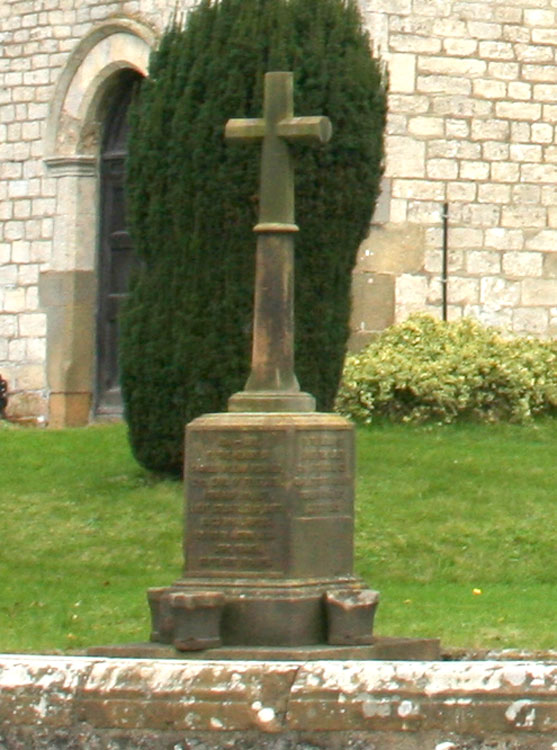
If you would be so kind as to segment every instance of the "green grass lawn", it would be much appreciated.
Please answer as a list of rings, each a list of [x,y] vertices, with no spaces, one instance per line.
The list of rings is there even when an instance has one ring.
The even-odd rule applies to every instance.
[[[376,628],[383,634],[440,636],[445,646],[476,648],[557,648],[557,461],[557,421],[549,420],[528,426],[508,425],[463,425],[424,427],[393,426],[363,429],[358,432],[358,458],[356,570],[383,594]]]
[[[379,635],[440,636],[445,647],[550,649],[557,647],[557,471],[556,467],[557,419],[526,426],[379,426],[358,429],[356,571],[382,593],[375,628]],[[0,422],[0,487],[2,542],[0,549],[0,652],[80,650],[89,645],[146,640],[150,631],[145,589],[173,582],[181,573],[182,488],[178,482],[152,477],[137,466],[130,454],[123,425],[107,425],[64,431],[15,428]]]

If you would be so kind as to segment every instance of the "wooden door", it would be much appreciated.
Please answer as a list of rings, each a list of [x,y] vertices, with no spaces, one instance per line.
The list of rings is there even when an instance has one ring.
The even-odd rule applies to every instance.
[[[116,93],[106,119],[101,157],[101,210],[99,264],[99,293],[98,302],[96,415],[120,416],[122,412],[122,401],[119,380],[118,351],[119,327],[119,312],[127,294],[130,274],[135,261],[134,251],[126,224],[125,187],[125,162],[128,135],[127,112],[138,75],[125,75]]]

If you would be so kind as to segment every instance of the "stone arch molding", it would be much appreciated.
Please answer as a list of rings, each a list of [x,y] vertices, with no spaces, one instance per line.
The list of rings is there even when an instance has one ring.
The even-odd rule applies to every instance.
[[[156,42],[156,34],[151,28],[132,19],[122,17],[111,19],[93,30],[80,42],[70,56],[59,78],[51,105],[47,126],[45,144],[46,159],[75,155],[95,155],[97,147],[94,137],[95,131],[98,126],[99,106],[114,74],[123,69],[132,69],[146,76],[150,53]]]
[[[47,316],[47,379],[49,394],[49,422],[52,427],[85,424],[90,418],[94,395],[95,367],[95,340],[97,293],[97,266],[99,170],[98,166],[102,123],[111,89],[122,70],[130,69],[146,76],[149,56],[156,42],[156,34],[151,28],[133,19],[114,17],[96,28],[80,41],[69,57],[57,83],[48,116],[43,153],[48,176],[53,180],[55,203],[52,252],[49,268],[41,273],[39,284],[40,303]]]

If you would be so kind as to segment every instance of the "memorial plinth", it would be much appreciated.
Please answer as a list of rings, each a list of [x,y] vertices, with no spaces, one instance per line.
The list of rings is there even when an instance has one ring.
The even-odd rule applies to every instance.
[[[178,593],[212,592],[225,596],[219,634],[224,645],[286,646],[325,643],[359,644],[370,643],[376,596],[369,597],[363,582],[353,576],[353,516],[354,450],[352,425],[337,415],[316,413],[252,414],[228,413],[203,416],[188,424],[186,443],[186,484],[187,506],[184,536],[185,576],[168,589],[151,591],[151,602],[157,600],[152,639],[173,643],[175,626],[189,614],[169,605],[171,597]],[[359,611],[359,626],[350,626],[333,616],[339,610]],[[198,640],[196,648],[210,647]]]
[[[333,646],[361,646],[372,643],[372,626],[378,595],[353,575],[354,438],[352,424],[337,415],[316,413],[314,397],[301,391],[294,372],[293,239],[298,228],[294,222],[293,168],[288,144],[294,141],[324,143],[331,136],[331,124],[325,117],[293,117],[292,73],[268,73],[265,78],[264,118],[228,121],[226,137],[242,141],[262,141],[260,213],[257,233],[256,278],[251,372],[244,390],[230,397],[228,413],[206,415],[192,421],[186,428],[184,575],[171,586],[148,591],[152,617],[152,640],[187,652],[219,646],[292,647],[326,644]]]

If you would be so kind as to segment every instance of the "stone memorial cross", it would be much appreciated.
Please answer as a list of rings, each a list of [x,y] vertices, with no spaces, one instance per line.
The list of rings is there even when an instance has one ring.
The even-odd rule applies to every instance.
[[[181,578],[169,586],[148,589],[154,649],[147,653],[175,657],[177,652],[202,651],[209,657],[241,659],[376,658],[386,651],[377,650],[373,635],[373,619],[380,596],[353,573],[354,485],[354,429],[350,422],[339,415],[316,412],[313,396],[301,393],[293,370],[293,238],[297,228],[294,222],[294,179],[289,142],[327,142],[333,130],[327,117],[293,117],[293,74],[277,72],[265,75],[264,118],[228,121],[225,136],[243,141],[262,140],[261,187],[257,248],[254,335],[251,372],[245,390],[231,397],[228,412],[202,415],[186,425],[185,466],[184,568]],[[412,658],[412,650],[405,648],[403,658]]]
[[[293,117],[293,73],[276,71],[265,76],[263,118],[229,120],[225,137],[245,142],[262,142],[259,222],[256,226],[257,244],[253,342],[251,372],[244,390],[230,397],[228,412],[200,416],[186,426],[185,471],[184,575],[168,587],[150,589],[148,595],[152,616],[152,640],[185,651],[231,648],[236,659],[245,647],[269,647],[278,658],[284,657],[283,647],[298,649],[317,644],[368,648],[372,642],[372,624],[379,595],[353,574],[354,431],[352,425],[339,415],[316,412],[313,396],[301,392],[294,373],[293,320],[293,240],[297,228],[294,218],[294,173],[290,148],[291,142],[325,143],[333,132],[327,117]]]
[[[229,402],[229,411],[311,411],[314,407],[313,397],[300,391],[294,370],[293,253],[293,234],[298,231],[294,217],[294,169],[289,143],[325,143],[331,138],[332,128],[329,118],[321,116],[293,117],[293,74],[289,72],[272,72],[265,75],[263,117],[254,119],[230,119],[226,125],[224,137],[244,143],[262,142],[260,183],[259,221],[253,230],[258,233],[251,372],[243,392],[233,395]]]

